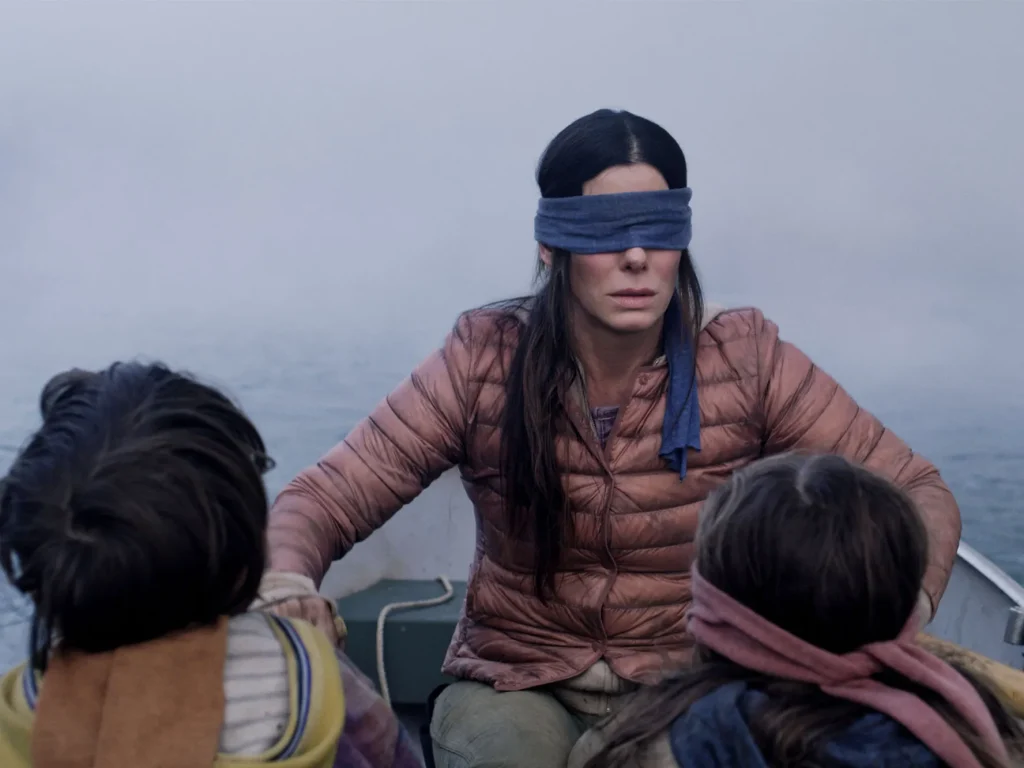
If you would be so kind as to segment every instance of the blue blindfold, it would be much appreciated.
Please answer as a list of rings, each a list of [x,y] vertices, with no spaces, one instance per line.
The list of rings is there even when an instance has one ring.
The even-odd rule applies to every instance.
[[[693,192],[688,188],[661,191],[592,195],[563,198],[540,198],[535,219],[535,240],[549,247],[580,254],[620,252],[635,247],[664,250],[683,250],[689,246],[692,232],[690,202]]]

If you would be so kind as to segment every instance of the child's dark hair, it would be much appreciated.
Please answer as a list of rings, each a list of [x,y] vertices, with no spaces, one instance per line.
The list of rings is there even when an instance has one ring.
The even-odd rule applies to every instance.
[[[72,370],[51,378],[40,395],[43,424],[21,450],[0,486],[0,564],[13,585],[32,599],[31,666],[44,670],[54,642],[68,649],[95,653],[150,640],[185,628],[213,623],[219,616],[243,613],[255,598],[264,569],[267,496],[261,475],[272,466],[260,434],[247,417],[219,391],[159,364],[116,363],[102,372]]]
[[[871,643],[892,640],[903,630],[916,606],[928,561],[928,534],[916,507],[906,493],[867,469],[834,455],[784,455],[761,460],[737,472],[705,502],[697,534],[696,559],[704,579],[782,629],[830,653],[843,654]],[[586,768],[621,768],[627,766],[696,702],[725,684],[740,681],[767,694],[767,702],[750,715],[749,727],[769,766],[817,766],[827,764],[824,750],[833,737],[867,712],[861,705],[827,695],[816,686],[755,672],[697,645],[693,666],[635,694],[623,709],[603,724],[603,749],[588,762]],[[999,756],[991,753],[980,736],[945,699],[890,670],[882,674],[887,685],[911,691],[927,703],[955,729],[984,768],[1003,765]],[[985,680],[956,667],[979,690],[1015,760],[1021,759],[1024,731]]]

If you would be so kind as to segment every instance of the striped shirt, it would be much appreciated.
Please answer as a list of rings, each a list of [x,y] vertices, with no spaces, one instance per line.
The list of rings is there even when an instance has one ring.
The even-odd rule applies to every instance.
[[[242,756],[256,756],[264,753],[278,743],[288,724],[290,711],[288,666],[285,652],[266,615],[254,611],[234,617],[229,622],[226,662],[224,672],[225,711],[219,749],[222,754]]]

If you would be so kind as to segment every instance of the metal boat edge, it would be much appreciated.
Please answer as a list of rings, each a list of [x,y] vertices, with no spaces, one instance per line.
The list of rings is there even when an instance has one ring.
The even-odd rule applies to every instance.
[[[969,650],[1017,669],[1024,667],[1024,588],[993,562],[968,544],[961,542],[948,584],[935,616],[925,631],[935,637],[955,643]]]
[[[958,558],[973,568],[993,585],[999,589],[1009,599],[1019,607],[1024,608],[1024,588],[984,555],[965,542],[961,542],[958,547]]]

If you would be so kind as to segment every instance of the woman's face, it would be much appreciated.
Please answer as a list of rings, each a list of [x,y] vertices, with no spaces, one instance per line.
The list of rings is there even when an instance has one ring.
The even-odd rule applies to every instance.
[[[676,288],[681,252],[677,250],[658,250],[635,247],[623,252],[570,255],[569,280],[575,311],[582,314],[582,319],[618,333],[635,333],[649,330],[661,321]],[[647,164],[640,163],[611,167],[584,184],[583,195],[596,195],[667,190],[669,186],[658,170]],[[552,259],[551,250],[541,247],[541,258],[549,267]]]

